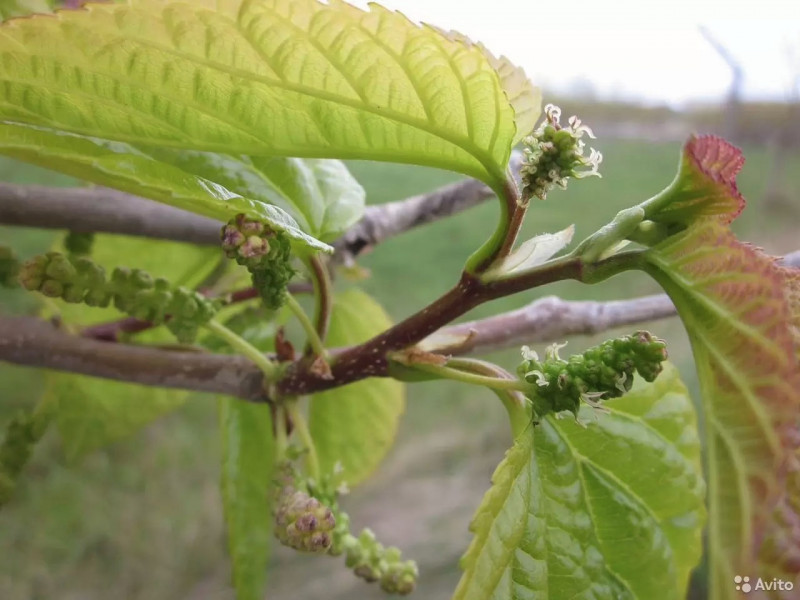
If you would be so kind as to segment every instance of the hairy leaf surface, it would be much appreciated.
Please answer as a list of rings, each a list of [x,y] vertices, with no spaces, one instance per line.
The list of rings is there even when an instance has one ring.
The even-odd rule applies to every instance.
[[[671,296],[691,338],[703,396],[708,467],[710,519],[709,532],[711,596],[714,600],[733,598],[737,595],[731,582],[736,574],[747,574],[759,560],[766,570],[775,553],[761,543],[784,535],[774,516],[775,507],[786,495],[786,472],[794,463],[795,449],[800,441],[800,365],[798,361],[798,272],[777,266],[776,260],[737,240],[728,227],[745,205],[734,180],[744,161],[740,151],[719,137],[691,138],[685,146],[676,183],[644,205],[651,219],[687,227],[645,253],[646,268]],[[800,572],[800,561],[794,561],[795,574]]]
[[[323,473],[332,471],[338,462],[343,467],[339,478],[352,486],[363,480],[378,466],[392,445],[397,432],[400,418],[405,408],[405,392],[403,383],[387,378],[371,378],[315,395],[310,399],[309,426],[318,452]],[[328,343],[331,347],[358,344],[389,328],[392,323],[382,307],[370,297],[355,288],[335,297]]]
[[[585,429],[570,419],[559,420],[549,417],[520,435],[494,474],[492,483],[470,527],[476,536],[462,561],[464,572],[453,600],[598,599],[684,600],[689,574],[702,554],[701,534],[705,518],[704,492],[695,412],[676,369],[668,367],[654,383],[637,385],[624,397],[604,402],[611,414],[595,414],[586,406],[580,416],[589,423]]]
[[[712,559],[712,587],[716,598],[733,598],[730,580],[753,564],[771,511],[783,492],[783,478],[797,440],[797,426],[800,409],[800,376],[789,326],[790,316],[784,294],[785,279],[771,258],[737,241],[724,222],[708,219],[648,251],[649,271],[673,299],[691,339],[703,395],[709,471],[710,513],[709,541]]]
[[[238,154],[373,159],[429,165],[458,171],[499,186],[517,133],[512,103],[522,108],[526,82],[504,61],[499,75],[481,48],[447,37],[434,28],[414,24],[402,15],[373,4],[367,13],[338,0],[325,4],[312,0],[197,0],[190,2],[159,0],[131,0],[121,5],[90,5],[86,11],[62,11],[55,17],[10,21],[3,25],[0,40],[0,110],[7,119],[91,136],[143,144]],[[522,111],[523,130],[529,127],[533,111]]]
[[[48,393],[54,396],[57,403],[56,419],[68,458],[74,460],[90,451],[128,436],[154,420],[180,406],[188,394],[179,390],[167,390],[76,375],[47,372]],[[93,245],[92,259],[105,267],[108,274],[116,266],[142,267],[156,277],[166,277],[176,285],[195,286],[211,271],[220,252],[216,249],[176,243],[110,235],[97,235]],[[59,314],[67,326],[77,331],[88,325],[114,320],[124,316],[113,308],[101,309],[83,305],[58,302]],[[174,343],[174,337],[161,327],[136,338],[161,343]]]
[[[253,404],[230,398],[220,398],[219,403],[219,414],[222,443],[222,463],[221,488],[225,518],[227,524],[229,552],[233,565],[233,578],[237,600],[263,600],[272,528],[272,514],[270,502],[275,458],[271,407],[266,404]]]
[[[293,180],[289,159],[271,165],[269,158],[234,157],[201,152],[157,150],[14,123],[0,122],[0,153],[56,170],[103,185],[153,199],[180,208],[224,221],[239,213],[245,213],[287,233],[295,245],[330,252],[331,248],[314,237],[315,233],[329,234],[357,219],[363,206],[363,191],[341,164],[320,160],[306,164],[298,159],[294,166],[297,177]],[[295,187],[283,194],[270,179],[274,177],[283,187],[293,183]],[[307,228],[304,232],[287,209],[304,219]],[[331,176],[341,176],[337,182],[330,182]]]

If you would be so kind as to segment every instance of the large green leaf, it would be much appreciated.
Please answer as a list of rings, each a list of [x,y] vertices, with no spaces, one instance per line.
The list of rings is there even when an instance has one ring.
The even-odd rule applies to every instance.
[[[521,434],[493,476],[493,486],[486,495],[471,526],[476,536],[462,561],[464,572],[453,600],[596,599],[684,600],[690,572],[702,554],[701,534],[705,518],[704,492],[695,412],[677,371],[669,366],[653,384],[640,384],[624,397],[603,403],[611,413],[591,415],[593,409],[584,407],[581,417],[590,423],[584,428],[571,419],[559,420],[549,417]]]
[[[50,0],[0,0],[0,21],[14,17],[23,16],[27,16],[33,14],[47,14],[53,11],[53,2]]]
[[[309,426],[320,460],[323,472],[331,472],[338,462],[341,466],[340,478],[352,486],[366,478],[379,464],[393,443],[405,404],[404,385],[397,381],[385,378],[371,378],[315,395],[310,399]],[[383,309],[371,298],[359,290],[352,289],[335,297],[328,342],[332,346],[345,346],[361,343],[391,326],[391,321]]]
[[[233,567],[233,577],[237,600],[263,600],[272,527],[272,515],[270,501],[275,459],[271,407],[266,404],[253,404],[234,399],[222,398],[219,402],[219,411],[222,440],[222,464],[221,487],[224,511],[228,531],[229,549]]]
[[[797,272],[779,267],[773,258],[737,240],[728,227],[745,206],[735,179],[745,160],[739,150],[719,137],[690,138],[683,151],[678,176],[669,188],[643,205],[648,218],[666,224],[678,232],[645,253],[645,267],[672,297],[691,340],[702,391],[708,468],[710,518],[708,537],[712,600],[736,598],[733,576],[750,574],[758,562],[765,572],[791,565],[795,576],[800,572],[800,560],[786,561],[774,549],[785,532],[780,530],[785,515],[775,515],[792,502],[787,500],[786,471],[795,464],[800,410],[800,328],[800,279]],[[763,539],[772,540],[762,548]]]
[[[517,131],[513,109],[500,77],[483,51],[373,4],[367,13],[338,0],[325,4],[312,0],[131,0],[121,5],[92,5],[85,11],[63,11],[56,17],[7,21],[0,38],[0,110],[7,119],[87,135],[135,143],[238,154],[373,159],[429,165],[459,171],[499,187]],[[515,104],[520,79],[503,76]],[[530,125],[530,114],[524,115],[524,129]]]
[[[186,392],[134,385],[82,376],[47,372],[47,393],[57,402],[56,422],[68,457],[73,460],[92,450],[130,435],[148,423],[180,406],[186,399]],[[126,266],[143,268],[155,276],[164,276],[177,285],[196,286],[213,268],[220,251],[213,248],[121,236],[97,235],[93,247],[92,258],[109,270],[116,266]],[[58,303],[59,315],[67,327],[77,330],[85,326],[124,317],[113,308],[101,309],[78,304]],[[148,339],[155,342],[174,342],[174,338],[162,327],[146,334]]]
[[[782,273],[771,258],[737,241],[725,224],[717,220],[704,220],[647,252],[648,269],[673,300],[689,334],[700,379],[704,407],[710,495],[709,547],[711,554],[712,598],[735,598],[731,579],[754,565],[771,511],[784,493],[784,475],[797,442],[797,425],[800,412],[800,372],[794,350]]]
[[[268,158],[252,159],[194,152],[166,151],[146,150],[129,144],[87,137],[9,122],[0,122],[0,153],[56,170],[97,183],[149,198],[224,221],[241,212],[265,221],[273,227],[286,232],[295,243],[317,250],[332,251],[331,247],[312,236],[318,231],[326,234],[348,225],[359,216],[363,201],[363,191],[340,163],[324,166],[329,161],[313,161],[297,179],[294,191],[281,194],[269,180],[270,175],[282,183],[291,177],[279,162],[271,166]],[[279,195],[285,197],[284,206],[290,205],[302,219],[305,213],[317,219],[308,222],[312,235],[308,235],[284,208],[272,205]],[[263,166],[263,171],[253,168],[245,166],[254,160]],[[331,192],[338,185],[342,190],[341,198],[334,198]],[[329,181],[334,174],[342,178],[337,182]],[[260,185],[248,180],[260,176]],[[308,189],[309,196],[304,196],[303,183]]]

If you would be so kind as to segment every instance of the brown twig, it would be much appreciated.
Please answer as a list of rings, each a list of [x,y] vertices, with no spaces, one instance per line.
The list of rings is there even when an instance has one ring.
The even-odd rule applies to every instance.
[[[66,333],[48,322],[30,317],[1,317],[0,322],[0,359],[18,365],[46,368],[151,386],[184,389],[225,394],[256,402],[267,401],[262,387],[263,379],[261,371],[248,359],[234,355],[218,355],[199,352],[184,352],[170,351],[150,346],[139,346],[128,344],[111,344]]]

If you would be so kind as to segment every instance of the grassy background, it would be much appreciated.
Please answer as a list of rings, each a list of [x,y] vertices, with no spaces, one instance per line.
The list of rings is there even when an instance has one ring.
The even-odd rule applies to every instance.
[[[128,439],[94,453],[76,465],[65,465],[56,435],[51,431],[39,446],[12,503],[0,511],[0,599],[46,599],[232,599],[218,491],[218,442],[213,399],[198,397],[183,408]],[[346,501],[356,526],[369,524],[390,544],[399,545],[422,566],[419,598],[446,599],[458,579],[457,558],[468,544],[467,522],[486,488],[492,470],[509,442],[502,408],[490,393],[456,384],[426,383],[408,389],[408,410],[396,447],[375,478],[354,492]],[[386,242],[361,261],[373,274],[361,285],[380,300],[396,320],[406,316],[452,286],[467,256],[493,231],[497,206],[487,203],[468,212]],[[671,181],[677,164],[679,144],[603,141],[603,180],[583,180],[531,207],[525,229],[527,235],[556,230],[575,222],[579,240],[607,221],[619,210],[652,195]],[[765,148],[744,148],[748,160],[739,185],[751,204],[735,227],[742,236],[778,253],[796,249],[800,190],[800,154],[792,154],[779,187],[785,202],[766,201],[771,155]],[[378,598],[381,594],[353,578],[335,559],[296,556],[278,549],[274,561],[270,598]],[[396,200],[457,179],[441,171],[372,163],[352,163],[350,168],[366,188],[371,204]],[[613,299],[657,291],[643,274],[627,274],[595,287],[565,282],[481,306],[467,316],[471,319],[522,306],[541,295],[557,294],[570,299]],[[42,373],[0,364],[0,427],[20,408],[34,405],[42,390]],[[651,324],[650,329],[668,340],[672,355],[692,388],[695,384],[686,340],[677,319]],[[0,181],[73,186],[73,180],[7,160],[1,160]],[[0,239],[26,256],[46,249],[56,236],[54,232],[0,229]],[[33,300],[21,292],[0,291],[0,313],[22,313],[34,310]],[[518,352],[511,350],[491,357],[512,370],[518,361]],[[578,351],[598,339],[571,339],[569,350]]]

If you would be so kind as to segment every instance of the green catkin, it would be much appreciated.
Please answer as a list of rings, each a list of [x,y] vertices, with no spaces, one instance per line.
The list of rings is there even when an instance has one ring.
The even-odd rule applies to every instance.
[[[284,302],[288,284],[295,272],[290,263],[291,248],[288,236],[280,231],[273,230],[262,222],[250,219],[243,214],[239,214],[228,222],[222,229],[221,234],[222,247],[227,256],[248,269],[251,274],[253,285],[258,291],[266,307],[272,310],[279,308]]]
[[[645,381],[652,382],[662,370],[662,364],[667,358],[666,342],[645,331],[639,331],[631,335],[607,341],[580,354],[571,356],[568,360],[562,360],[558,355],[558,346],[551,346],[544,361],[527,348],[523,348],[523,361],[517,371],[523,380],[533,385],[530,395],[535,416],[540,418],[550,413],[570,411],[577,417],[582,400],[596,407],[600,400],[619,397],[630,390],[633,383],[634,374],[638,372]]]
[[[213,318],[221,306],[221,301],[209,299],[198,293],[182,287],[172,288],[167,280],[161,278],[155,279],[141,269],[116,268],[107,280],[104,269],[86,257],[67,257],[55,251],[31,258],[22,265],[19,276],[20,283],[29,291],[37,291],[49,297],[60,298],[69,303],[83,303],[89,306],[106,307],[112,303],[120,311],[157,325],[165,324],[181,343],[191,343],[196,337],[201,326]]]

